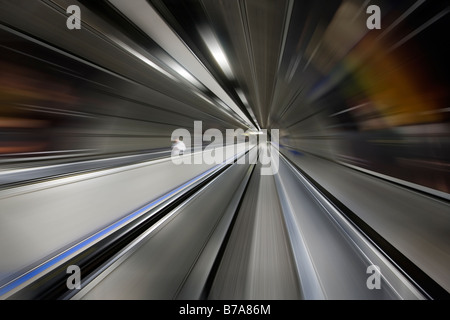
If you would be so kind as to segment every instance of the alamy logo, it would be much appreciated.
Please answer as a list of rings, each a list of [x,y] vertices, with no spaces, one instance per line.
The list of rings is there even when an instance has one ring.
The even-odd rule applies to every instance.
[[[220,164],[232,158],[237,154],[239,150],[247,150],[256,145],[259,149],[259,156],[251,159],[247,157],[241,157],[237,159],[237,164],[244,164],[246,163],[255,164],[259,161],[262,165],[261,170],[261,175],[272,175],[278,173],[279,163],[279,155],[274,146],[278,147],[279,141],[279,129],[273,129],[269,130],[264,129],[258,132],[240,129],[226,129],[225,134],[226,138],[224,139],[222,131],[218,129],[211,128],[203,132],[201,121],[194,121],[194,127],[193,140],[192,142],[191,134],[187,129],[179,128],[173,131],[171,137],[171,141],[173,141],[171,158],[173,163],[177,165],[184,164]],[[185,154],[185,150],[190,150],[193,145],[193,153],[189,154]],[[207,146],[203,148],[203,142],[210,142]]]
[[[367,8],[366,12],[367,14],[371,14],[368,18],[366,22],[366,25],[369,30],[377,29],[381,29],[381,10],[379,6],[375,5],[371,5]]]
[[[69,290],[80,289],[81,289],[81,271],[78,265],[69,265],[67,268],[66,273],[68,274],[72,274],[67,278],[66,283],[66,285]]]
[[[69,30],[72,30],[77,29],[77,30],[81,29],[81,11],[79,6],[75,5],[71,5],[67,7],[66,12],[66,13],[71,15],[67,18],[66,25]]]
[[[366,285],[369,290],[377,289],[381,289],[381,272],[379,267],[375,265],[371,265],[367,267],[366,273],[371,275],[367,278]]]

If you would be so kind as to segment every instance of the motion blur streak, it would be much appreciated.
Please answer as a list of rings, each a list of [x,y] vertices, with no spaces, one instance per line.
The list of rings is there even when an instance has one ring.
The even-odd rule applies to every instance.
[[[450,91],[448,34],[450,7],[446,1],[336,0],[326,1],[266,0],[15,0],[0,0],[0,297],[6,299],[448,299],[450,295]],[[202,159],[202,152],[223,152],[236,161],[217,165],[193,161],[176,163],[171,158],[175,129],[190,133],[191,142],[181,156]],[[66,288],[66,267],[72,263],[81,266],[81,289]],[[368,5],[380,7],[381,29],[368,29]],[[69,5],[80,7],[80,29],[67,28]],[[261,160],[266,154],[278,159],[276,171]],[[380,268],[380,286],[368,271],[373,264]],[[269,131],[266,143],[251,138]],[[211,132],[222,133],[224,139],[211,141]],[[201,133],[194,130],[201,124]]]

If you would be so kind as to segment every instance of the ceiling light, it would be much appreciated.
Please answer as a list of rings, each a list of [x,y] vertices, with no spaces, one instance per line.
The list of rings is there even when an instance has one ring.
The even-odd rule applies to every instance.
[[[210,28],[206,27],[199,27],[199,31],[204,41],[210,52],[224,73],[229,79],[233,79],[233,74],[227,58],[220,44]]]

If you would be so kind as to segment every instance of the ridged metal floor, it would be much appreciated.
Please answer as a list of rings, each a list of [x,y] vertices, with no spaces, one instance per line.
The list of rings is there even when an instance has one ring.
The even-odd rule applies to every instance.
[[[209,297],[211,299],[300,299],[302,295],[294,265],[290,246],[273,176],[260,175],[260,165],[257,165],[248,190],[238,213],[235,226],[232,232]]]

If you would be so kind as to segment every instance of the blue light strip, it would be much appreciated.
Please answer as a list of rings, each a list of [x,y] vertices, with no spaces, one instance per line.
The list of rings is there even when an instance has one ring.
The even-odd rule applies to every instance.
[[[75,253],[106,234],[121,226],[131,219],[147,211],[151,208],[180,190],[186,187],[190,184],[198,180],[223,165],[229,163],[230,159],[235,159],[241,156],[239,155],[235,155],[224,162],[214,167],[195,177],[177,188],[153,201],[144,207],[125,217],[108,227],[84,240],[78,244],[64,252],[54,257],[41,265],[6,284],[0,290],[0,296],[1,296],[36,276],[40,273],[53,266],[57,263]]]

